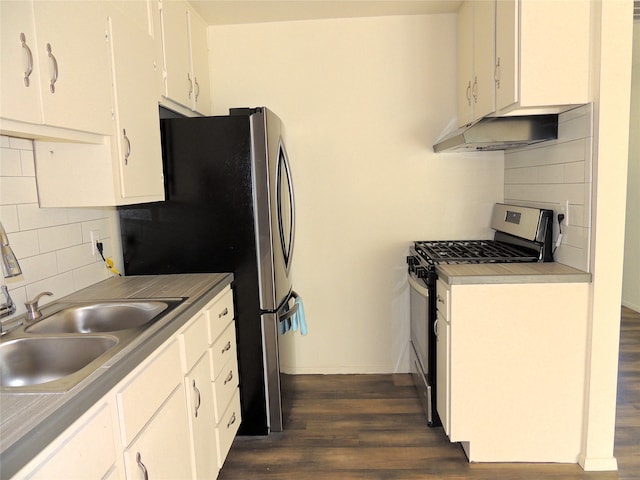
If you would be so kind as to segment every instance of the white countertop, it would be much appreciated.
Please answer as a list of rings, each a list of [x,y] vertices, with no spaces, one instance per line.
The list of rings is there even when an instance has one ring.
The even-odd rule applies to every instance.
[[[527,283],[590,283],[592,274],[555,262],[546,263],[504,263],[437,265],[438,277],[450,285],[461,284],[504,284]]]
[[[233,275],[228,273],[214,274],[196,274],[114,277],[59,299],[56,303],[115,299],[185,297],[184,302],[143,332],[103,365],[73,388],[64,393],[0,393],[0,478],[9,478],[70,425],[194,315],[212,299],[233,281]],[[43,314],[47,315],[47,304],[42,309]]]

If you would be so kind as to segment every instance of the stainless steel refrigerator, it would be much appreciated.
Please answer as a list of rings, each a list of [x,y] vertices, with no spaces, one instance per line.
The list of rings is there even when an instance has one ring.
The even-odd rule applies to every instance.
[[[294,200],[291,171],[285,148],[282,122],[276,115],[264,107],[231,110],[228,116],[177,118],[171,112],[161,109],[161,124],[166,201],[118,208],[126,275],[216,272],[233,272],[241,400],[243,421],[239,433],[246,435],[260,435],[283,429],[283,413],[278,352],[278,322],[290,315],[297,306],[293,298],[291,271],[295,226]]]

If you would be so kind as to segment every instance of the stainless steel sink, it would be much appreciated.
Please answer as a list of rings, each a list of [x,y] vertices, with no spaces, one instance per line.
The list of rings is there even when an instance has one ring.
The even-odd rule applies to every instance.
[[[0,386],[5,387],[22,387],[43,384],[73,375],[86,367],[118,343],[118,339],[111,336],[91,336],[79,337],[43,337],[21,338],[4,342],[0,346]]]
[[[19,326],[2,337],[0,344],[0,390],[9,393],[55,393],[67,391],[101,367],[137,337],[181,303],[183,298],[131,299],[89,302],[55,303],[43,306],[43,317],[35,322]]]
[[[141,327],[155,319],[170,306],[169,301],[162,301],[151,300],[147,301],[126,301],[94,303],[85,305],[77,305],[66,308],[50,315],[24,329],[29,333],[49,334],[56,333],[93,333],[110,332]]]

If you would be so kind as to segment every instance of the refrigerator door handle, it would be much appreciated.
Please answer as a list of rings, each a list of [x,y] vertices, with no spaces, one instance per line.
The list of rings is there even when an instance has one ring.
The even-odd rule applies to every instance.
[[[278,150],[277,185],[277,195],[278,223],[280,240],[285,262],[286,271],[289,272],[291,265],[291,259],[293,251],[295,238],[295,202],[290,164],[289,163],[282,139],[280,139]],[[282,187],[282,181],[281,172],[284,168],[288,190],[286,193],[289,199],[289,210],[290,224],[288,234],[288,238],[285,238],[286,234],[285,226],[283,220]]]

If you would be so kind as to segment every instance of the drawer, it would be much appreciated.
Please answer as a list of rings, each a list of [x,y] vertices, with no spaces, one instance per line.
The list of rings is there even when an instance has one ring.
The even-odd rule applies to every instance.
[[[216,380],[230,359],[237,361],[237,357],[235,322],[231,322],[226,329],[215,342],[212,348],[211,363],[211,371],[213,376],[212,380]]]
[[[216,429],[216,435],[218,450],[218,467],[222,468],[225,459],[230,449],[241,422],[240,400],[239,391],[237,390],[228,408],[223,416],[222,420],[218,425]]]
[[[191,322],[188,328],[184,331],[180,337],[180,345],[182,361],[183,373],[188,373],[208,348],[209,344],[208,322],[205,312],[202,312]]]
[[[207,310],[210,326],[210,343],[214,343],[219,336],[223,333],[229,322],[234,319],[233,292],[230,287],[229,289],[222,293]]]
[[[176,386],[182,382],[182,374],[180,366],[180,358],[178,342],[173,340],[164,350],[147,363],[123,386],[119,390],[116,396],[122,429],[121,433],[124,446],[129,444],[169,396]]]
[[[225,367],[221,371],[221,373],[213,384],[214,390],[214,403],[215,419],[216,423],[220,422],[224,413],[239,385],[238,378],[238,372],[237,361],[234,359],[227,363]]]

